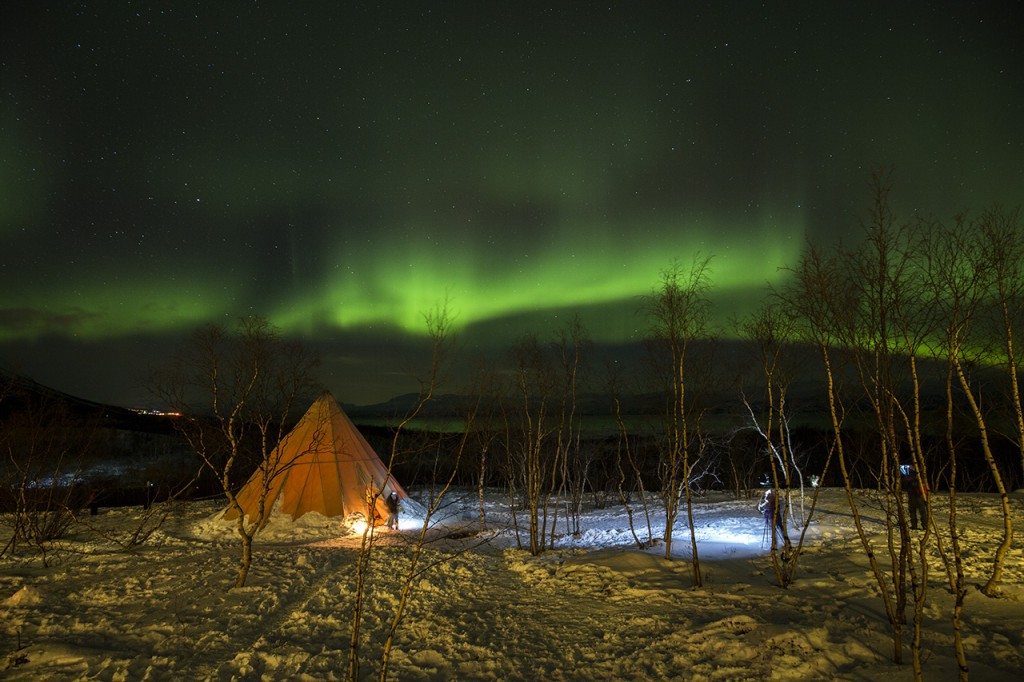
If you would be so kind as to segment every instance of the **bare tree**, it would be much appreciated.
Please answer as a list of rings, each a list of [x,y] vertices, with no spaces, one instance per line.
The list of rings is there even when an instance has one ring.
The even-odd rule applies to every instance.
[[[787,529],[787,515],[796,520],[792,483],[795,478],[802,512],[804,499],[804,477],[792,443],[786,401],[793,375],[785,354],[786,345],[795,338],[796,332],[793,318],[777,300],[765,304],[742,325],[746,336],[753,341],[760,365],[765,389],[763,395],[764,404],[759,417],[750,401],[743,395],[743,401],[749,414],[751,427],[763,441],[770,474],[770,498],[766,496],[766,531],[771,537],[770,548],[773,566],[780,586],[786,587],[792,582],[800,547],[793,549],[788,532],[782,532],[784,543],[780,557],[777,528]],[[801,513],[799,519],[805,531],[809,523],[809,515]],[[822,478],[826,472],[818,472]]]
[[[843,281],[855,298],[843,333],[865,402],[870,408],[878,445],[876,474],[886,513],[887,548],[890,561],[890,571],[880,588],[891,592],[893,599],[894,660],[901,663],[904,614],[909,597],[915,600],[915,635],[910,642],[915,672],[921,669],[919,638],[923,591],[926,585],[915,570],[901,483],[900,466],[910,461],[924,477],[927,473],[920,437],[919,420],[919,383],[916,372],[916,357],[922,333],[928,333],[915,320],[922,307],[922,280],[915,276],[913,239],[907,226],[897,223],[890,204],[891,170],[879,170],[872,174],[869,186],[873,195],[862,247],[842,256],[849,267],[849,277]],[[909,382],[911,389],[908,394],[904,387]],[[927,562],[922,562],[922,570],[927,571]]]
[[[555,515],[551,524],[551,540],[554,541],[559,503],[566,495],[565,506],[569,533],[578,536],[581,532],[580,521],[583,496],[586,489],[590,455],[581,446],[581,422],[578,410],[578,395],[587,367],[587,356],[591,345],[588,333],[577,315],[560,334],[553,347],[558,360],[557,365],[560,382],[557,435],[555,451],[555,465],[552,471],[552,490],[556,489],[553,506]]]
[[[982,450],[994,478],[999,475],[989,443],[986,415],[974,393],[979,388],[970,375],[982,345],[976,332],[978,315],[992,267],[979,250],[974,233],[961,222],[952,231],[934,224],[897,225],[889,206],[890,176],[882,171],[872,176],[873,203],[863,242],[857,249],[837,247],[828,253],[810,244],[795,273],[788,299],[800,315],[808,336],[820,348],[825,370],[836,454],[856,528],[873,573],[891,629],[894,662],[903,662],[904,646],[909,643],[916,678],[923,678],[922,642],[929,585],[930,558],[937,553],[946,566],[954,601],[954,643],[962,680],[967,678],[967,659],[959,633],[963,607],[963,575],[956,518],[957,445],[952,432],[957,389],[966,398],[979,432]],[[920,535],[910,535],[900,482],[900,464],[912,465],[926,481],[931,457],[923,433],[921,358],[946,358],[949,368],[946,388],[950,523],[945,537],[930,517]],[[846,394],[868,410],[856,415],[860,424],[873,426],[875,453],[861,461],[875,473],[880,505],[885,515],[885,544],[891,564],[884,568],[862,522],[848,461],[843,391],[836,385],[841,376],[854,379],[855,392]],[[906,609],[912,605],[913,624],[910,638],[906,632]],[[834,361],[839,354],[849,363],[838,369]]]
[[[514,459],[508,473],[513,477],[522,477],[523,494],[527,510],[528,549],[532,555],[540,554],[545,548],[547,511],[544,504],[550,492],[549,485],[553,459],[547,440],[557,427],[553,424],[556,380],[555,371],[541,344],[535,335],[527,334],[514,347],[512,353],[516,366],[515,389],[518,406],[514,411],[518,427],[515,434],[517,444],[508,448]]]
[[[621,368],[616,363],[610,363],[607,367],[607,378],[610,395],[612,396],[612,414],[616,427],[616,443],[614,466],[616,474],[615,483],[617,495],[627,515],[630,531],[638,548],[643,549],[653,546],[655,540],[652,519],[651,503],[644,482],[646,476],[636,451],[636,436],[627,427],[622,410],[622,396],[625,390]],[[643,533],[638,533],[636,516],[637,512],[634,508],[634,495],[645,526]]]
[[[965,399],[978,431],[978,438],[984,460],[1001,499],[1003,537],[993,557],[992,572],[982,591],[989,596],[997,596],[1004,563],[1013,542],[1012,516],[1006,487],[991,445],[992,433],[983,403],[982,384],[973,376],[974,368],[986,365],[992,358],[993,353],[976,331],[983,303],[1001,277],[997,271],[999,259],[987,250],[984,240],[979,243],[977,229],[962,216],[958,216],[954,225],[946,230],[934,230],[943,237],[928,251],[932,262],[930,284],[936,291],[936,305],[940,306],[945,327],[944,348],[952,373]],[[1012,354],[1012,328],[1007,333]]]
[[[861,541],[870,561],[891,626],[894,662],[903,661],[905,611],[912,597],[914,610],[913,637],[909,640],[915,672],[921,674],[920,633],[928,581],[927,547],[930,541],[930,525],[918,541],[909,534],[906,510],[902,503],[900,464],[913,465],[924,477],[928,474],[921,428],[921,385],[917,361],[935,329],[926,280],[921,274],[920,250],[915,229],[897,223],[890,206],[891,171],[879,170],[871,176],[872,202],[862,244],[852,249],[837,247],[830,259],[822,259],[820,253],[812,250],[803,265],[803,290],[811,303],[804,306],[805,315],[817,324],[828,324],[829,344],[842,349],[858,391],[856,402],[868,409],[857,417],[874,431],[873,454],[862,462],[874,475],[886,521],[885,528],[889,567],[884,570],[870,538],[863,532],[850,478],[840,430],[836,431],[839,461]],[[811,307],[827,310],[827,318]]]
[[[503,414],[499,410],[502,391],[500,379],[497,372],[482,366],[472,380],[468,395],[474,396],[474,406],[471,412],[473,419],[466,419],[479,452],[476,474],[478,510],[481,530],[485,530],[487,526],[485,503],[485,491],[491,465],[489,455],[499,437]]]
[[[262,317],[240,318],[233,331],[212,324],[199,329],[179,351],[170,364],[156,375],[153,385],[155,393],[182,416],[175,423],[188,443],[203,463],[215,476],[228,501],[228,516],[235,519],[235,528],[241,544],[241,557],[234,587],[244,587],[252,564],[254,537],[269,519],[268,494],[276,478],[284,473],[302,453],[286,454],[285,440],[295,409],[306,404],[315,388],[312,375],[319,358],[297,341],[286,340],[274,326]],[[238,486],[252,473],[259,490],[256,514],[247,515],[237,496]]]
[[[1017,335],[1024,320],[1024,236],[1021,232],[1019,210],[1007,211],[996,206],[983,213],[976,226],[980,240],[979,247],[983,257],[990,265],[991,279],[990,287],[996,309],[995,320],[995,332],[1004,351],[1002,359],[1006,367],[1010,390],[1010,404],[1017,448],[1020,455],[1022,473],[1024,473],[1024,409],[1019,378],[1022,367],[1022,362],[1017,344]]]
[[[452,341],[453,320],[446,301],[433,311],[424,315],[427,333],[431,341],[431,358],[428,376],[420,381],[420,391],[416,403],[394,430],[386,466],[389,478],[399,453],[401,436],[411,422],[418,417],[433,398],[441,382]],[[350,632],[347,679],[353,682],[360,679],[362,632],[365,605],[372,585],[368,579],[378,540],[376,525],[371,514],[361,535],[356,567],[355,594]],[[404,577],[399,597],[383,647],[379,680],[386,680],[393,644],[418,575],[423,572],[420,563],[427,532],[433,517],[458,470],[457,464],[451,467],[448,480],[427,506],[421,529],[413,549],[408,570]],[[370,492],[367,506],[374,506],[386,487],[387,479]],[[472,420],[469,420],[468,428],[464,429],[458,452],[460,458],[472,428]]]
[[[969,673],[965,644],[963,638],[963,615],[967,598],[966,579],[958,521],[957,500],[959,461],[955,430],[956,401],[955,396],[955,368],[951,357],[947,353],[944,385],[945,393],[945,441],[949,467],[948,484],[948,496],[949,502],[948,525],[950,540],[950,553],[943,552],[941,556],[945,561],[948,583],[954,598],[951,617],[954,637],[954,646],[958,663],[959,679],[963,682],[967,680]]]
[[[94,410],[77,413],[61,398],[22,384],[11,377],[5,377],[1,406],[5,416],[0,426],[0,446],[2,453],[0,464],[0,507],[10,512],[3,517],[10,527],[10,535],[0,550],[0,556],[24,546],[38,553],[44,565],[50,565],[58,548],[57,543],[74,524],[78,509],[86,503],[86,472],[93,460],[100,440],[102,415]],[[94,497],[100,491],[92,490]]]
[[[821,355],[833,440],[832,444],[857,533],[878,586],[884,609],[893,631],[894,659],[902,660],[902,620],[897,615],[896,605],[883,570],[866,531],[854,491],[854,484],[849,465],[844,432],[848,413],[841,384],[842,372],[836,361],[837,348],[849,342],[848,330],[858,302],[855,293],[841,277],[845,271],[845,255],[835,252],[830,254],[810,243],[793,273],[793,280],[785,299],[799,315],[803,325],[803,333],[809,341],[815,345]]]
[[[526,334],[512,347],[511,354],[515,367],[508,413],[509,426],[504,443],[507,455],[507,473],[517,540],[521,545],[515,490],[521,485],[523,502],[526,508],[528,549],[534,556],[555,542],[560,507],[564,503],[567,532],[579,533],[580,508],[587,481],[588,455],[581,450],[581,421],[577,403],[590,341],[585,329],[577,317],[560,334],[557,340],[548,344],[542,343],[535,334]]]
[[[666,514],[664,539],[666,558],[671,558],[673,532],[681,503],[685,502],[690,535],[692,576],[694,587],[702,586],[702,579],[694,524],[690,473],[699,453],[699,432],[700,414],[695,401],[689,400],[690,365],[694,360],[689,354],[692,342],[707,336],[709,273],[710,257],[697,257],[687,272],[677,263],[662,273],[660,285],[648,299],[646,312],[651,325],[652,357],[657,372],[663,380],[667,396],[665,441],[660,462],[661,495]]]

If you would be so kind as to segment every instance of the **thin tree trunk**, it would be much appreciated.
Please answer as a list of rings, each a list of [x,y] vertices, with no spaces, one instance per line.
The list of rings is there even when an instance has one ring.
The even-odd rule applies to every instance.
[[[954,597],[953,613],[951,618],[954,636],[954,646],[958,667],[958,677],[961,682],[967,682],[969,675],[969,667],[963,635],[963,624],[962,620],[966,596],[966,583],[959,538],[957,518],[957,487],[958,459],[953,434],[954,421],[951,367],[946,379],[946,437],[950,466],[949,493],[949,528],[954,570],[950,584]]]
[[[234,586],[236,588],[240,588],[245,586],[252,562],[253,554],[252,550],[253,538],[250,534],[244,532],[244,530],[240,530],[242,549],[242,555],[239,566],[239,571]],[[240,517],[239,524],[243,523],[245,517]]]
[[[845,450],[842,440],[842,431],[835,394],[834,377],[827,345],[822,345],[822,351],[825,368],[830,416],[833,430],[836,436],[836,451],[845,490],[857,532],[872,572],[878,585],[886,615],[892,627],[893,643],[893,659],[895,663],[902,663],[902,624],[896,616],[893,603],[877,558],[866,534],[853,493],[849,472],[846,465]]]
[[[1012,545],[1013,535],[1011,512],[1008,495],[1000,472],[991,449],[986,420],[975,397],[958,356],[954,355],[953,361],[956,373],[979,429],[979,437],[982,447],[982,452],[1000,496],[1003,525],[1003,538],[993,558],[992,573],[981,591],[987,596],[993,597],[999,594],[1001,577],[1005,559]]]

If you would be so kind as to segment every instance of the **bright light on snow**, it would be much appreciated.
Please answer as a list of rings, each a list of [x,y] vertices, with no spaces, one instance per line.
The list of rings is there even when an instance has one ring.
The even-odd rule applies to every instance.
[[[710,528],[702,537],[707,540],[715,542],[720,542],[732,544],[749,545],[761,544],[762,536],[740,531],[733,531],[726,529]]]

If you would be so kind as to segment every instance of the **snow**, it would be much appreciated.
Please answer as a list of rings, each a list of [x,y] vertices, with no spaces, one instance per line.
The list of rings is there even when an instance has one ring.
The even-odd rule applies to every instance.
[[[664,545],[637,550],[622,506],[587,510],[579,537],[561,535],[554,548],[535,557],[517,547],[505,499],[493,490],[487,496],[487,530],[480,531],[475,491],[456,491],[428,533],[422,560],[392,652],[389,677],[402,680],[736,680],[913,680],[909,649],[902,665],[892,664],[889,627],[843,491],[824,489],[806,539],[793,586],[778,588],[755,498],[737,500],[722,494],[698,499],[695,511],[704,586],[692,588],[688,530],[682,516],[675,529],[673,560],[664,559]],[[44,566],[37,555],[0,558],[0,677],[13,680],[333,680],[346,678],[359,537],[336,521],[310,513],[296,522],[277,520],[258,538],[248,586],[231,590],[241,552],[229,524],[219,520],[218,502],[180,504],[143,545],[124,551],[117,542],[137,527],[144,512],[140,508],[102,509],[97,517],[84,516]],[[1002,528],[997,496],[961,495],[959,507],[969,588],[964,623],[972,680],[1011,680],[1024,668],[1024,560],[1017,540],[1006,562],[1001,598],[985,598],[978,589],[988,577]],[[382,649],[422,520],[405,512],[398,532],[376,532],[361,636],[361,679],[378,679]],[[951,600],[941,562],[932,556],[922,645],[926,680],[957,678],[950,620]],[[881,510],[868,492],[862,492],[863,516],[880,560],[888,561]],[[1024,523],[1024,493],[1010,496],[1017,529]],[[937,495],[936,521],[946,520]],[[654,518],[653,531],[660,534],[661,518]]]

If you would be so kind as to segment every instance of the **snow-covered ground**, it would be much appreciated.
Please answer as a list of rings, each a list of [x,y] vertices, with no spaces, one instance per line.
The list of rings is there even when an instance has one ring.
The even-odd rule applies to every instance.
[[[777,586],[755,501],[721,496],[700,499],[695,509],[705,586],[692,589],[688,531],[681,520],[676,529],[673,561],[664,560],[664,546],[636,550],[622,506],[587,511],[580,538],[561,537],[555,549],[535,557],[516,546],[507,508],[499,495],[487,496],[488,531],[480,532],[473,492],[453,494],[442,525],[430,533],[423,560],[428,569],[416,577],[391,658],[390,677],[401,680],[911,680],[909,653],[903,666],[891,663],[891,639],[878,593],[842,491],[825,490],[807,536],[795,583],[787,590]],[[344,680],[347,670],[358,539],[333,520],[309,514],[297,523],[274,523],[258,541],[248,587],[231,590],[240,553],[229,527],[215,520],[217,503],[193,503],[181,506],[145,544],[125,552],[113,541],[136,528],[142,509],[103,509],[97,517],[85,517],[54,557],[60,561],[47,569],[37,560],[3,558],[0,563],[0,678],[15,680]],[[1003,598],[986,598],[978,589],[989,574],[1001,527],[997,497],[966,494],[960,498],[963,550],[970,587],[964,623],[972,680],[1015,680],[1024,668],[1024,560],[1018,539],[1005,563]],[[377,680],[382,645],[420,522],[406,513],[400,531],[377,534],[362,630],[361,678]],[[923,640],[926,680],[957,679],[945,573],[937,558],[932,561]],[[864,518],[879,557],[886,561],[881,510],[864,494]],[[1012,495],[1015,528],[1024,530],[1024,493]]]

